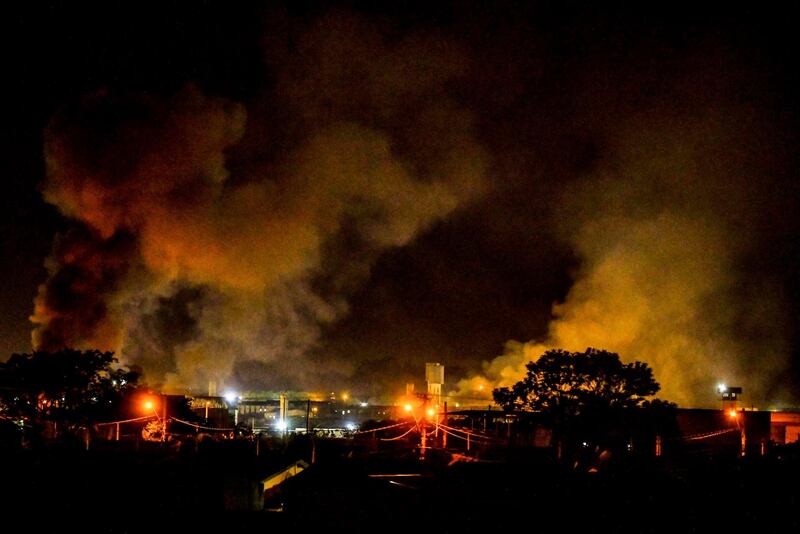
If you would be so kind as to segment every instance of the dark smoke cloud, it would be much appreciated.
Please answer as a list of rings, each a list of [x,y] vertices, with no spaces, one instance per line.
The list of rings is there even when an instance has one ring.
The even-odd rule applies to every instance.
[[[472,136],[469,115],[448,97],[447,83],[461,75],[465,58],[444,38],[413,37],[395,44],[385,40],[369,22],[348,16],[329,16],[296,35],[298,50],[287,56],[270,57],[271,66],[278,74],[277,95],[271,105],[290,117],[289,123],[274,126],[286,150],[266,160],[253,135],[271,122],[263,104],[255,103],[247,135],[245,106],[208,95],[191,86],[171,98],[99,93],[60,113],[48,127],[46,199],[97,234],[101,243],[122,234],[130,236],[132,251],[124,256],[100,256],[98,270],[121,264],[114,272],[125,293],[117,292],[114,284],[90,295],[100,308],[112,301],[125,315],[114,322],[116,347],[128,361],[145,364],[146,377],[170,387],[203,388],[210,380],[221,382],[237,377],[242,387],[298,388],[321,383],[324,376],[348,375],[341,364],[309,360],[324,328],[348,313],[348,297],[368,278],[370,268],[383,251],[408,244],[435,222],[481,194],[485,155]],[[56,327],[49,304],[60,298],[58,280],[71,265],[56,256],[51,281],[46,284],[37,303],[35,340],[51,339]],[[62,342],[105,343],[105,332],[95,320]],[[234,149],[239,171],[232,176],[226,164],[226,152]],[[125,266],[139,261],[146,271],[130,278]]]
[[[581,260],[575,279],[563,301],[554,304],[547,334],[529,343],[508,343],[504,355],[484,364],[484,373],[459,383],[461,394],[474,393],[481,384],[510,385],[524,375],[524,365],[554,346],[576,351],[595,346],[618,352],[626,359],[648,361],[662,385],[662,395],[683,405],[715,406],[715,383],[743,384],[751,402],[791,403],[794,395],[783,380],[790,366],[790,335],[786,318],[791,308],[778,273],[764,268],[765,235],[783,242],[788,236],[785,225],[793,216],[796,186],[783,167],[792,160],[785,147],[792,135],[767,98],[754,103],[749,84],[754,69],[726,51],[709,46],[663,73],[646,68],[631,77],[607,63],[591,67],[583,81],[593,94],[580,90],[574,105],[600,150],[559,192],[554,225]],[[642,101],[631,100],[627,95],[648,95]],[[661,84],[657,91],[644,91],[655,82]]]
[[[119,346],[122,323],[115,300],[116,294],[122,290],[124,281],[136,259],[136,244],[133,236],[126,233],[118,233],[105,240],[97,232],[82,226],[78,226],[57,237],[47,267],[50,277],[40,288],[36,301],[32,322],[47,326],[34,331],[34,345],[41,350],[57,350],[64,347],[113,349]]]
[[[267,10],[257,74],[190,79],[180,92],[99,91],[61,110],[47,127],[45,198],[75,222],[77,236],[57,242],[34,312],[37,346],[103,345],[144,366],[149,380],[180,388],[204,388],[209,379],[248,389],[302,389],[364,384],[377,394],[400,391],[405,381],[419,381],[425,361],[441,361],[467,398],[519,379],[525,363],[552,346],[578,351],[592,345],[652,364],[665,397],[689,405],[712,405],[713,386],[720,379],[743,386],[752,402],[792,402],[797,370],[797,257],[796,106],[783,39],[749,27],[751,14],[729,13],[730,21],[696,7],[656,14],[511,4],[432,8],[417,16],[394,12],[368,18],[347,12],[320,13]],[[220,66],[232,59],[221,53],[212,64]]]

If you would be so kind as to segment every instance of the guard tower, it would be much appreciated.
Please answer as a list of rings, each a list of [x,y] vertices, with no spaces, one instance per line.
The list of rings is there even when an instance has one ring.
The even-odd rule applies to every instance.
[[[740,456],[745,456],[747,449],[747,439],[748,441],[746,420],[744,410],[740,414],[737,409],[737,403],[742,393],[742,387],[731,387],[724,384],[719,384],[717,389],[722,405],[723,412],[726,412],[728,417],[734,420],[740,433],[741,446],[740,451]],[[763,444],[762,446],[762,455],[763,453]]]
[[[717,392],[722,403],[722,409],[727,412],[734,413],[737,411],[737,403],[742,393],[742,387],[733,387],[723,384],[719,384],[717,388]]]
[[[441,407],[441,392],[444,381],[444,366],[439,363],[426,363],[426,374],[427,392],[434,404]]]

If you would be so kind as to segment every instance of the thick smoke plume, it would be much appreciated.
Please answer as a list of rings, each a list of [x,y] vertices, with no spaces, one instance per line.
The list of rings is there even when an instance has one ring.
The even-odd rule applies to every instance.
[[[348,370],[311,355],[324,328],[347,314],[349,295],[360,286],[381,252],[407,244],[433,224],[480,194],[485,164],[482,151],[473,138],[470,115],[449,96],[447,85],[466,68],[463,53],[444,38],[419,36],[389,42],[375,28],[356,17],[330,16],[293,35],[291,52],[269,42],[265,67],[277,74],[274,88],[246,105],[207,95],[192,85],[170,98],[97,92],[53,118],[46,135],[47,179],[43,189],[45,198],[76,222],[76,229],[58,240],[49,263],[50,278],[40,289],[33,318],[35,348],[95,347],[116,349],[126,361],[143,365],[148,380],[171,387],[203,388],[211,380],[252,388],[302,388],[321,384],[320,377],[347,376]]]
[[[689,406],[714,406],[714,387],[719,380],[743,387],[748,404],[792,402],[790,383],[797,380],[797,210],[796,151],[795,69],[786,61],[783,37],[765,46],[766,29],[749,34],[736,25],[718,27],[717,15],[668,21],[593,9],[573,15],[534,4],[529,8],[436,7],[426,14],[368,8],[371,18],[269,7],[264,28],[238,40],[241,19],[208,23],[222,32],[209,42],[201,35],[185,47],[184,70],[164,88],[156,80],[173,71],[172,58],[142,76],[151,92],[102,89],[60,109],[46,128],[44,197],[70,219],[72,228],[56,239],[33,313],[35,348],[90,347],[116,350],[126,362],[141,364],[150,382],[176,388],[205,388],[209,380],[244,389],[362,388],[386,394],[420,378],[425,361],[441,361],[454,381],[470,375],[508,338],[534,341],[508,343],[504,354],[458,385],[461,396],[472,397],[520,379],[525,363],[552,346],[576,351],[595,346],[652,365],[664,398]],[[259,58],[238,54],[252,44]]]
[[[484,364],[482,373],[459,382],[457,394],[467,397],[486,396],[492,387],[509,386],[525,376],[525,363],[535,360],[551,347],[577,351],[592,347],[618,352],[626,361],[639,360],[649,363],[662,387],[659,396],[686,406],[719,407],[714,387],[720,382],[745,387],[745,402],[765,406],[794,400],[783,379],[789,360],[787,305],[779,281],[770,277],[764,236],[779,236],[780,221],[791,216],[781,162],[787,161],[786,140],[776,133],[780,126],[763,118],[765,110],[731,101],[728,95],[740,89],[710,67],[705,75],[693,69],[686,79],[670,80],[675,86],[637,112],[616,100],[613,105],[599,97],[585,99],[597,106],[602,137],[602,150],[591,170],[561,190],[553,222],[581,262],[565,300],[554,304],[547,336],[527,343],[509,341],[502,355]],[[699,95],[699,86],[709,94]]]

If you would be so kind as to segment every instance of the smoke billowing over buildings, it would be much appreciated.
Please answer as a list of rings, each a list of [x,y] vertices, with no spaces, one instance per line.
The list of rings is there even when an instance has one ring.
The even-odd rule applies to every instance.
[[[377,257],[387,249],[406,245],[436,222],[480,195],[486,158],[473,136],[470,113],[447,95],[446,84],[462,75],[462,52],[447,39],[412,35],[390,44],[366,21],[345,15],[327,17],[297,34],[298,50],[290,54],[270,49],[269,61],[277,76],[275,100],[249,116],[245,105],[207,95],[191,84],[168,98],[103,91],[86,96],[54,117],[46,132],[47,179],[43,187],[44,198],[73,220],[82,237],[60,239],[50,267],[50,277],[36,299],[34,344],[41,349],[84,346],[116,350],[131,362],[143,364],[148,378],[187,388],[243,370],[274,382],[304,386],[338,368],[307,360],[325,327],[347,313],[347,297],[364,281]],[[256,129],[275,129],[284,149],[264,161],[258,139],[245,140],[248,118]],[[228,169],[226,152],[235,150],[239,142],[241,167],[235,175]],[[121,251],[117,240],[129,245]]]
[[[125,362],[142,366],[147,380],[171,388],[204,388],[211,379],[248,389],[313,389],[350,384],[374,395],[397,391],[430,360],[447,365],[449,388],[474,396],[477,384],[509,385],[547,347],[607,349],[652,365],[664,397],[686,405],[711,403],[718,379],[743,385],[754,403],[792,403],[797,401],[797,225],[795,64],[786,51],[788,25],[766,13],[709,12],[676,5],[660,13],[573,11],[542,5],[352,8],[224,8],[213,3],[189,14],[175,8],[164,15],[185,30],[177,36],[142,15],[126,23],[96,13],[111,29],[66,47],[62,54],[89,54],[95,41],[110,52],[77,69],[69,89],[52,96],[42,142],[45,171],[37,187],[62,218],[33,308],[33,343],[36,348],[91,347],[116,350]],[[136,22],[153,31],[148,47],[124,39]]]

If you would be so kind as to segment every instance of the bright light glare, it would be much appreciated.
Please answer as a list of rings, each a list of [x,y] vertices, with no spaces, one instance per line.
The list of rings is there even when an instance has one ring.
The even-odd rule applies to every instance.
[[[280,430],[278,431],[283,431],[287,429],[287,424],[285,420],[278,420],[275,425],[276,429]]]
[[[153,409],[153,405],[154,406],[152,401],[146,401],[144,404],[144,406],[146,410],[150,410]]]
[[[735,409],[734,411],[733,409],[728,412],[729,417],[734,418],[738,417],[737,416],[737,413]]]
[[[359,406],[363,408],[368,406],[368,403],[366,402],[361,402]]]
[[[723,392],[727,390],[727,388],[725,384],[723,383],[719,383],[721,384],[718,384],[717,388],[719,392]]]
[[[405,404],[404,408],[406,412],[411,412],[412,410],[413,409],[411,404]]]
[[[357,427],[354,423],[350,422],[347,422],[346,424],[346,428],[351,431],[354,431]]]
[[[226,392],[224,396],[225,400],[229,402],[232,402],[236,400],[238,396],[237,393],[233,392]]]
[[[427,412],[428,416],[433,416],[435,413],[436,412],[432,409],[428,409]]]

